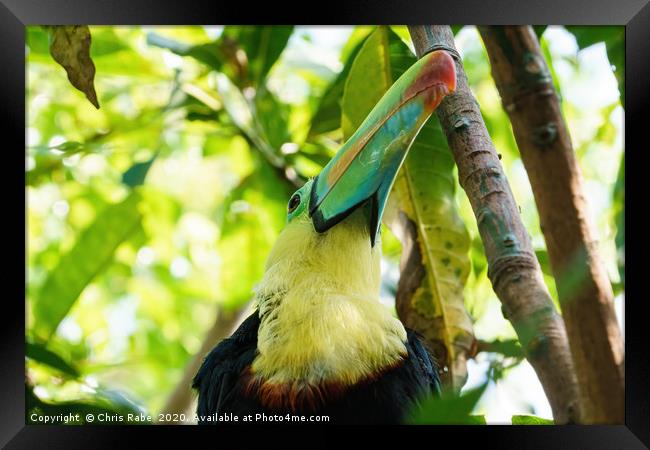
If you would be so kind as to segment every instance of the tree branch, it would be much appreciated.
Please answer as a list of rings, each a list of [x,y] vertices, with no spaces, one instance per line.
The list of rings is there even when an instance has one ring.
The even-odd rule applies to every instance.
[[[513,325],[528,359],[538,375],[551,405],[556,424],[579,421],[578,388],[563,320],[557,313],[544,283],[541,271],[531,245],[529,236],[522,223],[510,187],[482,118],[479,107],[470,90],[462,63],[456,55],[452,31],[448,26],[408,26],[419,58],[436,46],[449,48],[451,54],[456,56],[457,90],[444,99],[437,112],[458,168],[459,180],[469,199],[475,215],[488,262],[488,274],[495,292],[501,301],[503,314]]]
[[[623,342],[614,311],[612,286],[599,256],[588,216],[581,175],[551,76],[533,29],[529,26],[479,27],[491,63],[492,74],[511,122],[518,147],[532,187],[548,252],[551,268],[557,283],[558,291],[581,393],[581,408],[584,422],[607,424],[624,423],[624,399]]]

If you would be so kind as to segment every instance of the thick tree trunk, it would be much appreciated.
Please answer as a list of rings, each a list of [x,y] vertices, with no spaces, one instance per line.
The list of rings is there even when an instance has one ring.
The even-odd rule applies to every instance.
[[[540,268],[531,245],[530,238],[521,221],[518,209],[493,144],[485,126],[479,107],[470,90],[462,64],[455,48],[451,29],[447,26],[410,26],[409,29],[418,57],[437,48],[445,48],[456,58],[457,88],[455,93],[446,97],[438,108],[437,113],[458,167],[459,181],[467,194],[475,215],[488,262],[488,274],[495,292],[501,301],[503,314],[513,324],[528,360],[536,371],[551,405],[556,423],[576,422],[580,420],[578,397],[578,388],[563,320],[557,313],[543,280]]]
[[[582,418],[585,423],[624,423],[624,354],[622,338],[615,316],[612,287],[605,268],[600,259],[589,222],[581,175],[551,76],[533,29],[529,26],[479,27],[492,67],[492,74],[502,99],[503,105],[510,119],[523,162],[529,177],[539,213],[552,271],[557,283],[559,296],[580,388]]]
[[[190,362],[186,367],[182,377],[175,389],[168,399],[160,414],[179,414],[187,412],[192,402],[193,396],[191,385],[193,379],[208,352],[221,340],[231,334],[243,321],[252,311],[246,307],[239,311],[228,310],[218,307],[217,312],[216,319],[212,327],[208,331],[202,344],[201,348],[194,356]],[[181,423],[175,422],[165,422],[165,424],[173,425]]]

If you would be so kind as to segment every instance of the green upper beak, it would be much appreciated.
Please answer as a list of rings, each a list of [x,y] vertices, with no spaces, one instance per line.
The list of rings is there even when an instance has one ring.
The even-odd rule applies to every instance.
[[[310,195],[309,212],[317,232],[323,232],[337,224],[362,204],[370,203],[370,234],[373,247],[379,232],[382,214],[392,185],[412,143],[425,122],[447,94],[455,90],[456,84],[455,63],[446,51],[438,50],[424,56],[409,68],[388,90],[355,132],[314,180]]]

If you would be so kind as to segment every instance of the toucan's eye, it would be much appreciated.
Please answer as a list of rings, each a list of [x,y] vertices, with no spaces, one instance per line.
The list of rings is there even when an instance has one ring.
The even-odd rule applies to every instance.
[[[294,194],[291,198],[288,204],[288,212],[291,213],[299,206],[300,202],[301,199],[299,194]]]

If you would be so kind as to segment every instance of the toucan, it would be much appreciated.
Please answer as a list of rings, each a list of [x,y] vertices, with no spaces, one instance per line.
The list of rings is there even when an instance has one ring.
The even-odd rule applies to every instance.
[[[270,252],[263,277],[255,289],[254,311],[231,336],[218,343],[205,358],[191,385],[198,392],[197,415],[199,424],[219,423],[218,417],[228,414],[238,417],[297,417],[301,420],[326,416],[329,423],[402,423],[421,399],[440,393],[440,381],[436,364],[416,333],[403,325],[386,306],[380,303],[380,227],[389,192],[412,143],[424,124],[445,96],[456,89],[455,62],[445,50],[436,50],[422,57],[402,74],[382,97],[356,131],[315,178],[308,181],[289,198],[287,210],[287,223]]]

